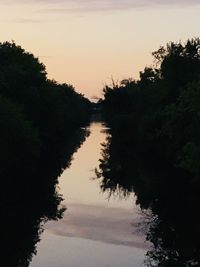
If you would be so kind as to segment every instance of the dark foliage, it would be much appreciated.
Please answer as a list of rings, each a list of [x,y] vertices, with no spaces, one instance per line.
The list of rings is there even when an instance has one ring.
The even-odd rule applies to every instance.
[[[185,44],[179,43],[170,43],[153,53],[156,67],[148,68],[141,72],[139,81],[125,80],[118,84],[114,83],[104,89],[104,98],[102,105],[105,119],[111,128],[111,135],[104,146],[100,169],[98,176],[103,178],[102,183],[102,189],[111,192],[121,192],[125,194],[134,191],[137,197],[137,202],[144,210],[151,209],[150,226],[147,238],[154,244],[154,248],[148,253],[150,266],[165,266],[169,267],[182,266],[199,266],[200,262],[200,232],[198,216],[196,212],[198,208],[200,188],[200,110],[200,40],[198,38],[189,40]]]
[[[67,84],[59,84],[54,81],[48,80],[45,66],[35,57],[14,43],[5,42],[0,44],[0,186],[0,201],[2,218],[0,222],[1,236],[3,247],[1,261],[3,266],[14,267],[24,267],[29,265],[33,255],[36,251],[36,244],[39,240],[40,234],[42,230],[41,225],[46,219],[56,219],[61,218],[63,210],[60,204],[62,197],[57,192],[56,188],[59,176],[65,168],[69,166],[73,154],[85,139],[86,131],[80,129],[88,123],[90,112],[90,101],[80,94],[76,92],[72,86]]]
[[[46,158],[63,158],[63,151],[71,138],[79,128],[87,123],[90,110],[90,102],[80,94],[77,93],[71,85],[61,84],[47,79],[45,67],[39,60],[16,44],[6,42],[0,44],[0,138],[1,142],[0,159],[0,166],[2,177],[8,173],[10,175],[21,172],[17,180],[18,183],[23,171],[26,175],[26,167],[29,171],[41,163],[39,162]]]
[[[144,72],[140,72],[140,78],[138,81],[126,80],[112,86],[107,86],[104,90],[104,99],[102,103],[104,114],[107,121],[113,128],[124,134],[131,143],[133,148],[152,155],[153,156],[164,160],[175,167],[179,167],[191,173],[191,182],[199,180],[199,163],[198,159],[200,155],[199,145],[200,123],[199,109],[200,105],[200,39],[187,40],[186,44],[178,43],[169,43],[166,48],[162,47],[157,51],[153,53],[154,57],[157,62],[157,68],[145,68]]]

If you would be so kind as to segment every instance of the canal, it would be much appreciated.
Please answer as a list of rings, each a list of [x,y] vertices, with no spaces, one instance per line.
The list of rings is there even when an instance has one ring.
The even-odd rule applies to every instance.
[[[57,221],[49,221],[44,224],[44,230],[40,237],[41,239],[37,246],[37,254],[33,258],[30,267],[40,267],[42,266],[55,267],[133,267],[144,266],[145,254],[148,246],[145,242],[145,235],[138,227],[142,219],[142,215],[139,207],[135,205],[136,199],[133,193],[125,198],[114,196],[110,196],[105,192],[103,193],[100,186],[101,180],[96,178],[95,169],[98,169],[102,151],[102,143],[104,143],[108,134],[106,128],[102,122],[92,122],[88,129],[90,133],[86,140],[78,151],[74,155],[71,166],[65,170],[59,179],[58,189],[64,200],[62,204],[66,209],[63,218]]]

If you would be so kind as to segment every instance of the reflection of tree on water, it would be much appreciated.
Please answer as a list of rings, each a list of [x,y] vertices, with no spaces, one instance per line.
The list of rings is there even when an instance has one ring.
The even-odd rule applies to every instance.
[[[53,154],[46,155],[40,163],[40,167],[32,173],[21,173],[22,177],[15,173],[15,177],[11,171],[10,177],[4,177],[2,184],[0,197],[1,203],[1,212],[2,216],[0,222],[0,230],[2,246],[1,253],[1,260],[2,266],[11,267],[24,267],[29,266],[33,256],[36,252],[36,245],[39,240],[40,242],[40,236],[43,230],[43,224],[48,220],[57,220],[61,218],[65,209],[66,208],[61,205],[62,197],[57,191],[58,177],[66,167],[69,167],[74,152],[80,147],[84,140],[87,133],[85,130],[80,130],[69,139],[68,138],[67,142],[60,158],[56,158]]]
[[[61,199],[59,196],[49,196],[47,192],[45,196],[50,198],[49,200],[50,204],[46,199],[45,203],[41,202],[37,199],[38,200],[28,200],[20,199],[15,202],[17,203],[11,203],[11,202],[2,208],[1,211],[4,217],[0,224],[1,228],[1,239],[3,242],[2,255],[1,259],[5,266],[16,266],[23,267],[28,266],[31,260],[33,255],[36,254],[36,244],[40,239],[40,235],[42,231],[42,222],[48,219],[56,219],[61,217],[63,210],[59,209],[58,205]],[[47,208],[47,211],[44,209]]]
[[[199,191],[191,186],[188,173],[184,172],[177,168],[173,168],[165,162],[161,162],[158,158],[154,158],[149,154],[143,154],[133,149],[133,145],[130,145],[130,139],[111,129],[111,134],[107,139],[107,143],[103,144],[102,157],[97,175],[101,180],[101,189],[111,194],[118,194],[123,197],[134,191],[137,197],[137,202],[145,212],[144,219],[147,228],[146,238],[153,244],[152,248],[148,251],[146,261],[147,266],[177,267],[186,266],[200,266],[200,223],[198,216]]]

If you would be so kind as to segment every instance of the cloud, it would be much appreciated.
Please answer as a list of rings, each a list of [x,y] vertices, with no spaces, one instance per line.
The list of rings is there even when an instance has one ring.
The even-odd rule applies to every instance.
[[[31,10],[31,13],[34,17],[30,19],[25,17],[23,18],[15,19],[15,22],[20,23],[44,23],[48,22],[45,17],[47,14],[49,19],[49,15],[53,16],[64,15],[76,15],[81,16],[86,14],[97,13],[106,13],[110,12],[119,11],[137,10],[142,11],[146,9],[159,8],[172,8],[179,7],[177,8],[200,6],[200,1],[198,0],[142,0],[2,0],[0,5],[8,6],[15,5],[18,9],[22,5],[26,7]]]
[[[33,4],[36,6],[40,5],[48,7],[43,9],[44,12],[66,12],[64,13],[70,12],[74,13],[87,12],[98,12],[114,10],[123,10],[143,8],[160,7],[166,7],[166,6],[170,7],[179,6],[179,7],[188,6],[200,5],[200,0],[189,0],[191,1],[185,0],[6,0],[8,1],[3,0],[5,5],[11,3],[19,5],[20,4],[24,4],[28,5]]]
[[[103,12],[121,10],[126,10],[146,8],[165,7],[172,7],[177,6],[181,7],[188,6],[200,5],[199,0],[189,0],[191,1],[185,0],[100,0],[102,1],[96,0],[73,0],[75,1],[59,0],[56,1],[52,0],[37,0],[41,3],[47,3],[55,6],[52,8],[47,8],[40,11],[46,12],[69,13],[84,13],[99,12]]]
[[[47,20],[35,19],[30,19],[22,18],[18,18],[20,19],[15,19],[12,21],[16,23],[29,24],[45,23],[49,22]]]
[[[128,210],[120,208],[116,208],[100,206],[74,203],[69,203],[67,211],[63,219],[57,222],[51,221],[46,224],[45,228],[52,233],[56,235],[83,238],[112,244],[123,245],[127,246],[134,247],[146,250],[149,245],[145,240],[144,233],[140,233],[138,224],[141,222],[142,218]]]

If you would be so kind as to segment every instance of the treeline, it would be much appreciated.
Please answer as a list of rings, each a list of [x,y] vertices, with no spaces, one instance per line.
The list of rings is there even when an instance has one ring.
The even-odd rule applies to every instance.
[[[86,124],[90,110],[90,102],[82,95],[77,93],[71,85],[65,84],[60,84],[53,80],[48,80],[47,75],[46,68],[39,60],[19,46],[14,43],[5,42],[0,44],[0,141],[0,174],[1,178],[14,176],[19,176],[14,181],[19,182],[20,177],[35,170],[41,162],[41,159],[50,158],[62,159],[63,158],[66,145],[80,127]]]
[[[130,142],[133,148],[143,155],[147,153],[149,157],[154,157],[161,159],[177,168],[181,168],[191,174],[191,182],[195,187],[200,185],[200,104],[200,38],[188,40],[186,43],[169,43],[164,47],[153,53],[155,67],[146,68],[140,74],[140,79],[136,81],[130,79],[124,80],[119,84],[104,87],[104,99],[102,103],[107,122]]]
[[[60,84],[53,80],[48,80],[45,66],[35,57],[13,42],[0,43],[0,189],[0,210],[2,218],[0,221],[0,233],[3,245],[1,250],[2,260],[2,265],[10,267],[22,267],[29,266],[31,260],[36,251],[36,244],[40,239],[40,235],[42,231],[42,222],[50,219],[55,220],[61,218],[64,209],[61,204],[62,198],[57,191],[58,178],[64,169],[70,165],[73,153],[78,149],[86,137],[88,133],[84,128],[88,123],[91,110],[91,105],[90,101],[80,94],[76,92],[72,85],[64,84]]]
[[[144,69],[140,74],[140,79],[136,81],[131,79],[124,80],[120,83],[114,83],[104,88],[104,98],[101,102],[107,124],[111,127],[109,136],[103,147],[99,170],[96,175],[101,178],[101,187],[103,191],[107,191],[111,194],[117,194],[126,195],[133,191],[137,198],[137,202],[147,215],[147,240],[151,241],[153,246],[147,253],[147,266],[164,266],[168,267],[193,266],[200,266],[200,231],[198,215],[200,196],[200,73],[200,39],[190,39],[185,43],[170,43],[153,53],[154,61],[154,67]]]

